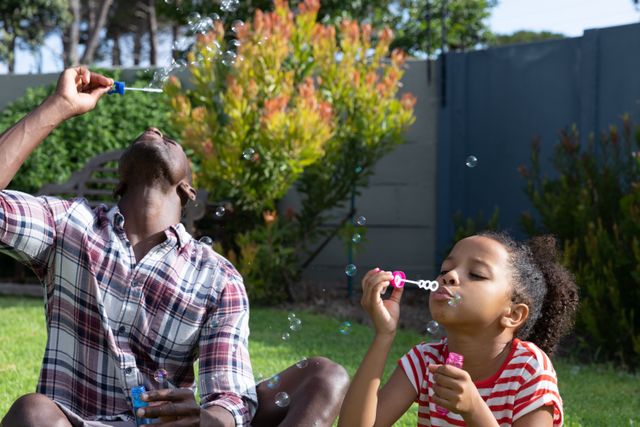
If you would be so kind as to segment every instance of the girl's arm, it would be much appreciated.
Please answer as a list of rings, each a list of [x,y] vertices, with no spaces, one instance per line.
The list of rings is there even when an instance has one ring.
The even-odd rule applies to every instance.
[[[393,277],[390,272],[384,272],[376,269],[368,272],[362,281],[363,293],[361,303],[372,319],[375,327],[376,332],[372,343],[354,377],[342,405],[338,426],[354,427],[365,426],[391,425],[406,409],[416,397],[416,393],[403,372],[397,370],[379,395],[385,399],[379,399],[378,393],[387,357],[395,336],[399,314],[399,304],[403,288],[395,288],[391,296],[388,300],[383,301],[380,296]],[[400,376],[404,376],[404,384]]]
[[[553,406],[544,406],[523,416],[517,420],[513,423],[513,427],[549,427],[553,426]]]

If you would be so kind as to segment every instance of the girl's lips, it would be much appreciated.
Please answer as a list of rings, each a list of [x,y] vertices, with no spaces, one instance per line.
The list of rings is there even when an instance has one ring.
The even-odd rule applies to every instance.
[[[453,294],[446,288],[442,286],[440,286],[438,290],[435,292],[431,292],[431,297],[435,300],[441,301],[448,300],[452,298],[453,298]]]

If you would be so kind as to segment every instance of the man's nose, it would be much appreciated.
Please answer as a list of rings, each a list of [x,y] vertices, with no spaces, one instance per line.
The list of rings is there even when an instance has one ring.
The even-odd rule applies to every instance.
[[[152,132],[153,132],[157,134],[162,138],[163,136],[163,134],[158,128],[154,127],[150,127],[146,130]]]

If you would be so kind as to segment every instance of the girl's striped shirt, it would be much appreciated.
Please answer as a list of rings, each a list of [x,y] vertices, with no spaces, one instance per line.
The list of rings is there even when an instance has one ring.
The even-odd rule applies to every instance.
[[[563,419],[562,401],[558,390],[556,374],[548,356],[533,343],[514,339],[509,355],[498,371],[492,377],[474,383],[480,394],[501,426],[511,426],[515,420],[545,405],[553,406],[554,427],[562,425]],[[422,343],[417,345],[397,362],[406,374],[418,395],[416,401],[419,405],[417,426],[464,426],[465,424],[461,416],[452,412],[442,415],[436,411],[436,405],[433,401],[433,374],[426,369],[430,363],[443,364],[449,353],[446,338],[436,343]]]

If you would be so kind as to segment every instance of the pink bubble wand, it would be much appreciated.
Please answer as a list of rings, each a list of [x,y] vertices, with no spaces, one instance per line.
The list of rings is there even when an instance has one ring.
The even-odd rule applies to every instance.
[[[396,271],[392,272],[393,278],[391,281],[392,286],[396,288],[403,288],[405,283],[409,283],[417,285],[421,289],[434,292],[439,288],[439,284],[437,281],[425,280],[421,280],[417,281],[406,279],[406,274],[402,271]]]

